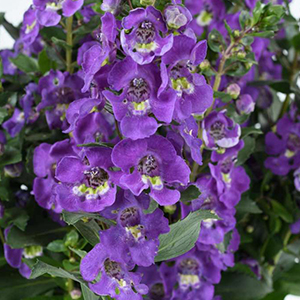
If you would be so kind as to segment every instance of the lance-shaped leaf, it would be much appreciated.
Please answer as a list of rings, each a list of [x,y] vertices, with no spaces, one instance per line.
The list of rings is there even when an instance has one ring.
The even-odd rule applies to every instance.
[[[160,245],[159,249],[158,254],[155,259],[156,262],[166,260],[177,257],[187,252],[193,248],[199,236],[200,230],[201,221],[208,219],[218,219],[218,217],[214,214],[209,211],[203,210],[199,210],[189,214],[186,218],[176,223],[171,225],[169,233],[160,236]]]

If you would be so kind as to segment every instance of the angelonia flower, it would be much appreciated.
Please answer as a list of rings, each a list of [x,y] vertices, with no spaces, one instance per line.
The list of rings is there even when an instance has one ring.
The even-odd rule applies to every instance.
[[[295,170],[299,168],[300,164],[300,123],[292,120],[289,115],[284,115],[277,123],[275,132],[268,132],[265,138],[266,147],[266,151],[269,156],[265,161],[265,167],[271,170],[274,174],[281,175],[287,175],[291,170]]]
[[[249,253],[234,255],[253,220],[251,213],[241,220],[239,213],[249,202],[260,207],[265,195],[269,203],[268,191],[276,193],[278,188],[267,184],[260,190],[257,186],[266,172],[262,165],[277,175],[285,176],[279,187],[287,187],[282,193],[293,195],[300,191],[300,118],[296,105],[292,105],[289,112],[281,111],[279,121],[271,113],[273,101],[272,80],[282,81],[282,66],[275,61],[277,53],[272,52],[270,43],[259,26],[266,25],[260,20],[256,26],[251,12],[248,19],[240,10],[246,7],[254,8],[257,1],[248,0],[232,5],[233,1],[213,0],[178,0],[166,1],[144,0],[125,1],[120,0],[87,1],[81,0],[33,0],[33,4],[25,13],[13,50],[1,50],[0,91],[0,123],[0,173],[5,175],[0,205],[1,226],[4,230],[4,255],[8,264],[26,278],[31,276],[31,264],[43,255],[42,262],[61,258],[63,269],[85,283],[68,282],[62,298],[85,299],[87,286],[97,296],[117,300],[222,300],[221,296],[215,294],[215,286],[221,282],[222,272],[234,267],[236,260],[252,273],[251,280],[260,279],[265,275],[261,265],[275,262],[273,258],[252,258]],[[176,227],[199,211],[216,215],[197,222],[199,232],[187,250],[162,261],[158,258],[165,240],[176,233]],[[9,245],[11,226],[17,226],[20,235],[35,224],[28,216],[37,212],[54,222],[58,229],[50,229],[50,233],[66,234],[47,244],[29,239],[26,246],[16,249]],[[287,226],[292,234],[300,233],[299,215],[295,211]],[[257,132],[247,131],[256,117],[265,134],[265,146]],[[258,168],[252,162],[264,146],[266,154]],[[269,212],[264,211],[261,222],[269,222]],[[293,192],[288,184],[289,175],[296,186]],[[14,219],[14,209],[22,211],[20,219]],[[273,7],[263,0],[262,9]],[[251,83],[258,79],[263,83],[257,87]],[[215,38],[221,39],[219,47],[214,46]],[[220,36],[211,36],[212,30],[218,30]],[[174,249],[182,241],[173,239]],[[250,176],[253,190],[244,195],[250,188]],[[287,220],[280,216],[280,224]],[[17,67],[20,59],[23,69]],[[280,14],[277,6],[273,12]]]

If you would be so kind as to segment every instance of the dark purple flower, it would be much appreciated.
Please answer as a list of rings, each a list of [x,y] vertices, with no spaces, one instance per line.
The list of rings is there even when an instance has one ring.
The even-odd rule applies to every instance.
[[[195,247],[193,249],[180,257],[176,258],[176,262],[173,267],[169,267],[165,264],[162,264],[160,269],[167,295],[171,295],[171,300],[179,300],[183,299],[194,300],[212,300],[214,293],[214,288],[212,283],[217,283],[219,279],[217,280],[210,280],[215,278],[211,275],[207,279],[204,272],[205,272],[206,268],[210,268],[210,272],[214,274],[216,267],[210,262],[206,267],[207,261],[204,260],[205,251],[203,256]],[[220,274],[220,269],[217,270]],[[178,284],[177,289],[175,286]]]
[[[37,9],[36,14],[38,22],[43,26],[50,27],[48,26],[53,26],[57,25],[60,21],[61,17],[58,12],[58,11],[62,10],[63,16],[68,17],[72,16],[77,11],[83,6],[84,0],[33,0],[33,3]]]
[[[240,98],[236,101],[236,105],[237,111],[241,114],[249,114],[253,112],[255,108],[255,103],[252,98],[249,94],[244,94],[239,97]]]
[[[286,115],[278,121],[276,128],[276,132],[268,132],[265,138],[266,146],[266,150],[267,154],[272,155],[266,159],[265,163],[265,167],[271,170],[274,174],[283,176],[288,174],[290,170],[297,169],[300,165],[300,123],[295,123]]]
[[[215,150],[222,153],[225,149],[233,147],[238,144],[241,133],[241,129],[239,124],[235,124],[233,120],[226,116],[225,111],[221,111],[219,112],[213,111],[204,119],[202,123],[203,137],[206,147]]]
[[[118,208],[117,226],[113,227],[100,233],[100,239],[102,243],[111,249],[111,258],[118,261],[122,260],[126,261],[126,256],[128,259],[128,254],[129,252],[133,262],[139,266],[151,266],[154,262],[154,258],[157,254],[159,243],[158,235],[166,233],[169,231],[168,221],[164,216],[162,210],[156,209],[153,213],[145,215],[135,198],[130,197],[136,201],[124,202]]]
[[[25,88],[26,93],[20,100],[20,105],[23,109],[24,113],[24,116],[26,123],[34,123],[38,117],[40,115],[39,114],[33,106],[35,103],[35,96],[38,90],[38,85],[35,83],[29,83]]]
[[[114,203],[116,195],[116,183],[118,182],[119,172],[110,171],[113,166],[111,159],[111,148],[90,148],[82,153],[78,156],[66,156],[61,159],[57,166],[55,178],[61,183],[56,186],[57,200],[60,206],[67,211],[76,211],[97,212]]]
[[[157,122],[154,118],[149,116],[151,112],[159,120],[168,123],[172,122],[172,117],[174,109],[175,99],[171,93],[163,93],[159,99],[157,93],[160,83],[159,69],[155,64],[139,65],[129,57],[117,63],[109,74],[108,81],[112,88],[117,91],[121,91],[121,95],[116,95],[112,92],[104,90],[103,95],[111,102],[116,119],[120,122],[121,131],[123,135],[134,140],[149,137],[154,134],[159,126]]]
[[[55,71],[51,70],[48,75],[42,77],[39,81],[38,88],[38,92],[42,95],[42,100],[37,107],[38,111],[47,107],[52,108],[45,111],[46,118],[50,129],[59,128],[66,129],[68,125],[65,117],[66,111],[69,105],[73,100],[78,99],[84,97],[81,93],[81,89],[83,85],[83,81],[79,76],[75,74],[71,75],[67,73],[63,73],[59,71]]]
[[[102,23],[101,28],[101,32],[96,35],[97,41],[91,41],[84,44],[82,46],[81,52],[83,53],[81,65],[84,73],[84,86],[81,90],[85,92],[89,89],[95,75],[99,70],[109,62],[113,62],[115,58],[116,54],[115,40],[117,35],[117,28],[115,16],[110,13],[106,13],[101,19]]]
[[[5,211],[5,208],[2,202],[0,202],[0,219],[2,219],[4,215]]]
[[[156,56],[161,56],[171,49],[173,42],[173,35],[171,34],[165,37],[161,37],[160,33],[167,34],[167,28],[160,11],[156,10],[153,6],[148,6],[146,9],[138,8],[131,11],[128,16],[124,18],[122,22],[123,28],[121,35],[121,44],[126,54],[131,56],[131,58],[139,64],[146,64],[151,63]],[[130,33],[126,32],[130,31]]]
[[[170,299],[170,298],[166,296],[165,290],[163,282],[158,266],[154,265],[151,266],[146,268],[144,267],[139,267],[137,272],[141,273],[142,277],[142,283],[146,284],[148,286],[149,290],[148,294],[144,296],[147,300],[166,300]]]
[[[177,30],[184,30],[191,21],[192,20],[192,16],[188,9],[186,7],[179,5],[170,5],[165,8],[164,12],[164,16],[166,20],[166,22],[169,28]]]
[[[100,243],[95,246],[81,261],[80,269],[83,279],[89,282],[90,289],[96,293],[103,296],[108,295],[118,300],[124,300],[128,299],[137,300],[142,300],[142,294],[147,294],[148,290],[147,286],[140,283],[141,279],[141,275],[137,273],[129,272],[133,268],[132,264],[128,265],[125,263],[111,259],[111,253],[109,248]],[[99,280],[97,278],[101,272],[101,276]],[[97,283],[90,283],[96,279]]]
[[[62,210],[61,206],[57,203],[54,188],[58,182],[55,178],[55,171],[58,163],[64,156],[69,155],[76,155],[72,143],[68,140],[64,140],[56,143],[52,145],[45,143],[40,144],[34,151],[33,161],[34,173],[38,176],[34,179],[33,186],[33,193],[38,204],[42,207],[46,209],[52,209],[57,212],[61,212]]]
[[[185,35],[175,36],[173,48],[162,57],[161,70],[162,83],[159,91],[159,95],[171,88],[171,89],[177,96],[174,114],[174,118],[180,121],[189,117],[192,113],[197,114],[203,114],[207,108],[211,106],[213,99],[213,92],[211,87],[207,84],[205,79],[202,75],[192,72],[204,59],[206,55],[207,47],[206,41],[201,41],[197,43],[194,39]]]
[[[177,202],[181,196],[178,190],[168,188],[175,184],[181,184],[186,185],[189,181],[190,170],[181,157],[177,155],[176,151],[172,144],[165,138],[160,136],[152,136],[149,138],[135,141],[128,139],[123,140],[114,147],[112,154],[112,160],[114,164],[122,169],[126,173],[120,178],[120,183],[132,191],[133,195],[140,195],[143,190],[150,188],[150,196],[161,205],[171,205]]]
[[[201,152],[202,140],[198,138],[198,132],[199,130],[198,125],[196,121],[193,116],[191,116],[182,122],[180,126],[178,126],[179,132],[182,137],[183,137],[186,144],[190,149],[192,158],[197,164],[202,165],[202,156]]]
[[[14,111],[13,116],[8,120],[2,124],[2,127],[11,135],[9,136],[15,137],[22,129],[25,123],[25,117],[24,112],[23,112],[17,108],[15,108]]]
[[[6,137],[3,131],[0,130],[0,156],[4,154],[6,141]]]
[[[259,264],[258,261],[252,258],[248,257],[249,258],[245,258],[240,261],[240,263],[247,265],[251,268],[252,272],[256,275],[259,280],[261,279],[261,269]]]

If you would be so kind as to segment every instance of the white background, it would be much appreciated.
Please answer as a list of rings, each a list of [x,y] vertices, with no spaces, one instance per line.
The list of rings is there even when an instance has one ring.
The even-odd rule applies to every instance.
[[[33,0],[0,0],[0,12],[6,12],[5,16],[8,21],[14,25],[18,25],[23,19],[23,14],[31,4]],[[5,32],[4,28],[0,27],[0,49],[12,48],[13,44],[13,39]],[[291,6],[291,11],[295,18],[300,18],[300,0],[293,0]],[[285,300],[300,300],[300,297],[290,296],[285,297]]]

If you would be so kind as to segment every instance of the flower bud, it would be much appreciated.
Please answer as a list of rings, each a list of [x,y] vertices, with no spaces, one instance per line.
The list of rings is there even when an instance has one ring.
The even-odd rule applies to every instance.
[[[82,294],[80,290],[78,289],[73,289],[70,293],[71,299],[75,299],[73,300],[79,299],[81,298],[81,294]]]
[[[4,168],[4,172],[5,176],[13,178],[19,177],[21,174],[23,170],[23,165],[21,162],[16,164],[6,165]]]
[[[239,113],[242,114],[249,114],[254,111],[255,107],[255,103],[252,98],[249,94],[243,94],[236,102],[236,107]]]
[[[175,212],[177,207],[175,206],[177,205],[166,205],[168,206],[164,206],[164,210],[165,212],[170,214],[174,214],[174,212]]]
[[[204,71],[209,69],[210,67],[210,62],[209,61],[205,59],[202,63],[201,61],[200,68],[203,72]]]
[[[164,14],[165,16],[168,27],[176,29],[178,29],[184,26],[189,22],[188,13],[188,12],[184,10],[185,9],[179,6],[168,6],[165,10]]]
[[[101,9],[106,12],[111,12],[112,14],[116,14],[119,8],[121,1],[122,0],[103,0],[103,3],[101,5]]]
[[[140,0],[140,4],[143,6],[154,6],[156,1],[157,0]]]
[[[232,83],[234,84],[231,84],[227,87],[226,92],[228,94],[233,98],[231,99],[237,99],[239,97],[241,89],[240,88],[238,84]]]

